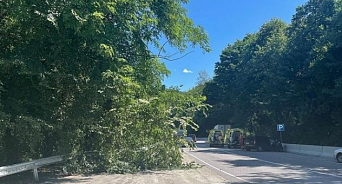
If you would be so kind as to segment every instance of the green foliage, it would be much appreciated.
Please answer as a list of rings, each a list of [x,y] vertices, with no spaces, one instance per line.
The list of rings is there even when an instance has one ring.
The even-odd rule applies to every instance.
[[[341,59],[342,53],[340,28],[341,24],[341,12],[342,6],[341,1],[329,0],[310,0],[304,5],[298,8],[296,13],[293,17],[291,24],[287,25],[281,21],[275,19],[263,25],[258,32],[249,35],[224,49],[220,57],[220,62],[216,63],[215,76],[211,82],[207,83],[202,93],[207,97],[207,102],[214,107],[208,112],[209,116],[206,118],[201,115],[196,116],[196,121],[204,124],[203,128],[209,129],[218,124],[231,124],[237,127],[247,127],[252,124],[256,133],[277,136],[276,124],[285,124],[287,128],[283,138],[286,142],[310,144],[341,146],[342,142],[337,138],[341,133],[342,120],[340,114],[342,114],[341,84],[342,70]]]
[[[83,1],[47,0],[49,1],[0,1],[0,119],[0,165],[7,164],[59,154],[66,154],[68,172],[134,172],[139,170],[181,167],[181,156],[175,131],[178,127],[198,129],[198,127],[192,120],[193,113],[206,108],[202,103],[203,98],[183,94],[175,89],[165,89],[162,84],[162,79],[170,73],[162,62],[148,50],[148,45],[153,44],[162,49],[159,42],[162,37],[168,39],[171,45],[182,51],[191,46],[198,46],[209,52],[208,40],[202,28],[196,25],[186,16],[186,12],[182,5],[186,0],[170,1],[166,0],[130,1],[125,0]]]

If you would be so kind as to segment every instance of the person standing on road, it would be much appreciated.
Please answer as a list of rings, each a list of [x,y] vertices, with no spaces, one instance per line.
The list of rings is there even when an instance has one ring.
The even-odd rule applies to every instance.
[[[241,149],[245,148],[244,147],[244,137],[242,133],[240,133],[239,140],[239,144]]]

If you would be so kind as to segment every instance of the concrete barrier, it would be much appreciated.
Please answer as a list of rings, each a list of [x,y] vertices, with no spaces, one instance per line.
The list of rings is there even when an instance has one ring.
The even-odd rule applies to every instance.
[[[299,153],[301,145],[297,144],[283,144],[284,149],[286,152],[295,153]]]
[[[314,156],[325,157],[333,158],[333,154],[336,149],[340,149],[341,147],[320,146],[310,145],[291,144],[284,143],[283,144],[283,145],[285,152],[293,153],[310,155]]]
[[[335,150],[342,148],[340,147],[333,147],[323,146],[323,150],[321,156],[328,157],[329,157],[333,158],[333,154]]]
[[[301,145],[301,147],[299,153],[301,154],[305,154],[315,156],[319,156],[321,155],[323,150],[323,146],[306,145],[305,145]]]

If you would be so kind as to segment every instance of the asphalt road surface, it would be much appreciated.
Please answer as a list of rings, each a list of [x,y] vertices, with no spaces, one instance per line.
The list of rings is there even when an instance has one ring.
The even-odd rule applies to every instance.
[[[266,152],[246,151],[237,149],[219,148],[212,148],[207,144],[205,143],[204,139],[200,139],[197,143],[197,150],[186,151],[189,155],[195,158],[200,163],[206,166],[224,178],[230,183],[323,183],[342,183],[342,164],[337,163],[333,158],[324,158],[280,152]]]

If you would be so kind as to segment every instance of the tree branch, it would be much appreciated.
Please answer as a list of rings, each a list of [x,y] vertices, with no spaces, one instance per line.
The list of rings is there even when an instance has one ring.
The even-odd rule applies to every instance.
[[[167,40],[162,46],[159,51],[157,57],[160,57],[160,55],[166,44],[170,42],[170,40]]]
[[[185,57],[191,53],[195,51],[191,51],[186,53],[182,56],[177,58],[171,59],[170,57],[166,56],[157,56],[158,58],[163,59],[170,61],[174,61]],[[176,55],[174,54],[170,56]]]

